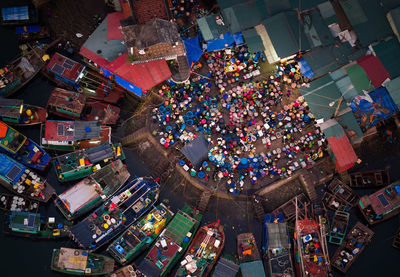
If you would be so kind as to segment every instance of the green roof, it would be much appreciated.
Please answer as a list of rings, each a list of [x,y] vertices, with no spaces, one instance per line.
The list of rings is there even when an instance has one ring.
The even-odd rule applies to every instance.
[[[283,11],[291,9],[291,5],[289,0],[257,0],[257,3],[261,11],[266,11],[268,15],[274,15]]]
[[[400,5],[399,7],[388,12],[387,17],[394,33],[395,33],[399,40],[400,40]]]
[[[336,13],[330,1],[326,1],[322,3],[318,5],[317,4],[318,10],[319,10],[322,17],[325,21],[327,25],[329,25],[333,23],[338,22],[338,17],[337,19]]]
[[[326,138],[336,137],[339,138],[343,137],[345,134],[344,130],[343,129],[339,123],[334,119],[329,119],[331,120],[328,120],[321,125],[321,129],[323,132]]]
[[[307,38],[312,48],[320,46],[323,46],[335,43],[335,40],[332,35],[326,23],[319,12],[317,10],[313,10],[308,13],[304,13],[302,17],[303,22],[304,26],[304,31]]]
[[[290,0],[291,6],[293,9],[297,9],[298,8],[303,11],[306,10],[308,10],[314,8],[318,5],[324,2],[326,2],[326,0],[308,0],[304,1],[294,0]]]
[[[370,91],[374,89],[373,85],[372,84],[368,78],[364,70],[361,66],[357,64],[353,64],[353,65],[346,67],[345,69],[353,84],[356,90],[360,93],[364,90],[369,92]]]
[[[400,77],[398,77],[385,84],[385,86],[391,97],[396,105],[400,108]]]
[[[256,30],[253,28],[241,32],[245,40],[249,50],[249,52],[253,53],[260,52],[265,50],[262,39],[261,38],[258,34]]]
[[[373,46],[373,49],[377,56],[384,66],[392,78],[395,78],[400,75],[400,44],[397,38],[393,37],[388,40],[383,41],[378,44]]]
[[[294,11],[286,11],[288,12],[283,12],[268,18],[262,21],[262,23],[265,27],[277,54],[280,58],[284,58],[292,55],[298,52],[300,47],[301,50],[306,50],[310,48],[309,44],[301,26],[299,34],[299,26],[300,22],[298,20],[297,13]]]
[[[230,32],[233,34],[255,26],[259,24],[263,18],[267,17],[267,14],[262,13],[259,8],[255,2],[248,2],[250,3],[245,3],[226,8],[222,10],[222,12],[225,24],[228,26]]]
[[[220,36],[221,35],[228,32],[228,29],[226,25],[223,25],[217,24],[217,19],[218,15],[220,18],[222,17],[218,14],[213,14],[197,19],[197,23],[204,39],[206,41],[207,41],[219,38]]]
[[[362,93],[358,93],[358,92],[355,88],[346,72],[342,69],[338,69],[330,74],[331,78],[334,80],[337,87],[341,93],[346,103],[350,103],[356,96],[361,95],[365,95]]]
[[[245,3],[249,0],[217,0],[218,6],[219,6],[221,10],[226,8],[231,7],[238,4]]]
[[[349,110],[350,111],[339,116],[337,116],[338,121],[340,124],[344,129],[347,132],[351,130],[352,130],[357,134],[357,138],[353,139],[353,141],[363,137],[364,135],[356,119],[354,113]]]
[[[362,46],[367,46],[373,42],[387,37],[393,34],[392,32],[384,10],[380,4],[375,0],[364,1],[356,0],[339,0],[339,2],[355,31]]]
[[[127,51],[125,44],[123,44],[123,40],[116,40],[112,39],[107,41],[107,26],[108,16],[103,21],[89,37],[83,45],[86,48],[92,52],[100,56],[110,62],[114,60]]]

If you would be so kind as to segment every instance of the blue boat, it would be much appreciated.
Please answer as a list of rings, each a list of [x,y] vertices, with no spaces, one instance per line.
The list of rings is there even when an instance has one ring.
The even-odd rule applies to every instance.
[[[79,223],[70,228],[70,235],[82,248],[94,251],[111,240],[137,220],[145,213],[151,209],[158,198],[159,192],[159,185],[151,177],[141,177],[136,179],[111,196],[108,201]]]
[[[16,194],[35,200],[43,202],[47,202],[51,198],[55,191],[47,182],[47,181],[37,175],[32,171],[23,165],[4,154],[0,152],[0,183],[2,186]]]
[[[291,256],[291,247],[288,229],[282,213],[277,214],[266,214],[264,219],[263,230],[262,246],[263,258],[268,272],[269,270],[269,276],[276,277],[295,277]]]
[[[36,143],[3,122],[0,121],[0,151],[8,155],[22,164],[35,169],[43,170],[47,167],[51,160],[51,156],[47,153]]]

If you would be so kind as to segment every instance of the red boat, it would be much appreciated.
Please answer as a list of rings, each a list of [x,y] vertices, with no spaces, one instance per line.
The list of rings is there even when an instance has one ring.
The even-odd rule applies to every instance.
[[[225,236],[222,225],[218,223],[213,223],[203,226],[196,234],[184,256],[184,258],[181,262],[176,274],[177,277],[194,276],[192,277],[208,276],[215,264],[223,249],[225,241]]]

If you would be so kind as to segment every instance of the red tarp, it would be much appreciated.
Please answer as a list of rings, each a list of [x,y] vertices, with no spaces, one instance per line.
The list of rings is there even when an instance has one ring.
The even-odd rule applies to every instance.
[[[166,61],[163,59],[147,62],[137,64],[133,65],[127,62],[128,52],[122,55],[109,64],[106,68],[115,74],[129,82],[132,83],[143,90],[148,90],[160,83],[171,77],[171,73]]]
[[[337,169],[339,173],[347,170],[353,166],[354,164],[358,159],[358,158],[350,142],[347,137],[348,136],[344,136],[340,138],[334,136],[327,139],[332,152],[335,157],[336,162],[335,163]]]
[[[107,15],[107,40],[119,40],[123,39],[123,35],[120,22],[120,20],[124,19],[124,14],[121,12],[115,12]]]
[[[379,58],[373,55],[367,55],[357,60],[357,62],[364,70],[374,86],[376,88],[381,86],[384,81],[388,78],[391,79],[391,78],[389,74],[379,59]]]

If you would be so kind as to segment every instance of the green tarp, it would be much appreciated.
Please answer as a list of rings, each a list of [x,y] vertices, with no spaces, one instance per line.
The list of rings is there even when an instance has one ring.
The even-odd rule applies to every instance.
[[[400,44],[397,38],[393,37],[388,40],[383,41],[378,44],[373,46],[374,51],[381,62],[388,72],[392,79],[400,76]]]
[[[246,43],[248,47],[249,52],[253,53],[260,52],[265,50],[261,37],[258,35],[257,31],[253,28],[251,28],[251,29],[243,31],[242,34]]]
[[[207,16],[197,19],[197,23],[204,39],[206,41],[207,41],[219,38],[221,34],[227,33],[228,29],[226,25],[218,24],[217,21],[217,17],[221,18],[222,17],[218,14],[214,14]]]
[[[396,105],[400,108],[400,77],[398,77],[385,84],[385,86],[391,97]]]
[[[360,93],[364,90],[369,92],[370,91],[374,89],[373,85],[372,84],[368,78],[364,70],[361,66],[357,64],[353,64],[353,65],[346,67],[345,69],[353,84],[356,90]]]

